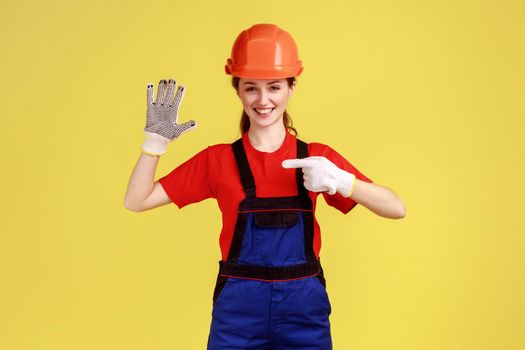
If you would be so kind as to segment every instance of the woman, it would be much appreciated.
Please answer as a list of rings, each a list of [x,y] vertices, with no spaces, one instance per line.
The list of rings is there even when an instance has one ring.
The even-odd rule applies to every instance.
[[[405,210],[403,203],[390,189],[375,184],[329,146],[313,142],[307,143],[297,138],[297,133],[286,110],[287,103],[295,88],[295,79],[303,70],[293,38],[285,31],[272,24],[257,24],[239,34],[233,46],[231,58],[227,59],[226,73],[232,75],[232,84],[243,105],[243,113],[240,124],[242,137],[234,142],[209,146],[154,183],[154,174],[158,160],[170,142],[197,126],[194,121],[178,124],[177,112],[185,90],[180,85],[174,97],[175,81],[160,81],[156,102],[153,102],[153,84],[148,85],[148,111],[145,131],[147,138],[142,147],[143,151],[131,177],[125,201],[128,210],[142,211],[172,202],[180,208],[210,198],[217,200],[222,213],[223,225],[219,241],[222,255],[213,298],[212,318],[207,349],[332,349],[329,317],[331,309],[319,256],[321,245],[320,229],[315,217],[316,197],[321,193],[328,204],[347,214],[358,202],[382,217],[403,218]]]

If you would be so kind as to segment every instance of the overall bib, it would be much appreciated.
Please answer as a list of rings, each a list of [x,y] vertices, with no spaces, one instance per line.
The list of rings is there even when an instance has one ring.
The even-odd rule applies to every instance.
[[[242,184],[246,197],[239,204],[236,224],[227,259],[219,261],[219,270],[213,296],[212,318],[207,350],[263,349],[282,350],[292,349],[313,350],[332,350],[329,317],[331,309],[322,268],[313,248],[314,222],[313,204],[303,183],[303,173],[301,168],[296,168],[297,196],[256,198],[255,183],[241,139],[237,139],[232,145]],[[308,157],[308,145],[297,138],[297,158]]]

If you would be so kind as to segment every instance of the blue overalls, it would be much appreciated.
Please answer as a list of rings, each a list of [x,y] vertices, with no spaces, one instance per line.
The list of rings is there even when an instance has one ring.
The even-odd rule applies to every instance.
[[[292,349],[313,350],[332,350],[329,316],[331,309],[320,259],[316,258],[313,246],[314,222],[312,201],[303,185],[303,175],[301,167],[296,169],[298,196],[262,198],[256,197],[255,183],[241,139],[237,139],[232,145],[241,180],[246,197],[239,204],[236,224],[227,260],[219,262],[219,271],[214,291],[212,318],[207,350],[263,349],[282,350]],[[307,144],[297,138],[297,158],[304,158],[308,156]]]

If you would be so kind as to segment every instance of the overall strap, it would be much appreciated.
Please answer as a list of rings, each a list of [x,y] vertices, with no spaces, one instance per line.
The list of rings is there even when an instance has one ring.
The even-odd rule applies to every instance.
[[[249,165],[249,164],[242,142],[242,138],[241,138],[232,143],[232,146],[237,164],[239,171],[241,182],[245,193],[247,197],[255,197],[256,191],[255,181]]]
[[[302,168],[297,168],[296,171],[296,179],[298,191],[298,196],[304,197],[308,197],[308,192],[304,185],[303,173]],[[307,143],[297,138],[296,140],[297,150],[297,158],[299,159],[308,157],[308,147]]]
[[[247,197],[256,197],[256,185],[242,142],[242,138],[241,138],[232,143],[232,147],[238,168],[243,189]],[[296,180],[298,191],[298,195],[308,197],[308,192],[303,183],[303,173],[301,168],[296,168]],[[296,139],[297,152],[296,157],[299,158],[304,158],[308,157],[308,144],[299,139]]]

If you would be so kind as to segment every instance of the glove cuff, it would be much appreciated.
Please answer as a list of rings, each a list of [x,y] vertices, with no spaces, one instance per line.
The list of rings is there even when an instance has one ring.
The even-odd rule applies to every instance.
[[[158,156],[162,155],[166,153],[167,146],[171,140],[160,135],[155,133],[145,131],[146,140],[141,146],[142,150],[146,153]]]
[[[356,179],[355,175],[350,173],[343,170],[341,170],[341,174],[338,180],[336,188],[337,192],[339,192],[342,196],[346,197],[350,197],[352,193],[355,186]]]

